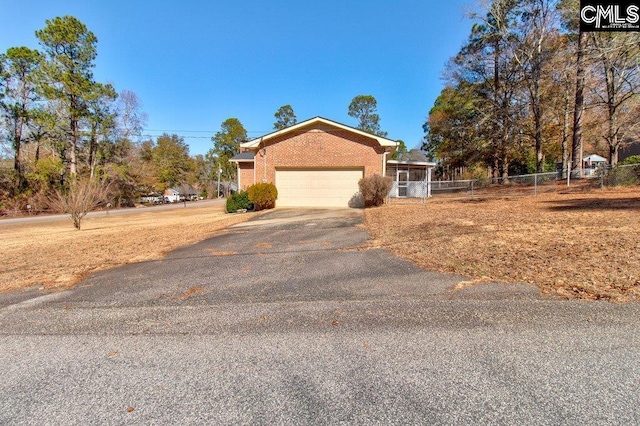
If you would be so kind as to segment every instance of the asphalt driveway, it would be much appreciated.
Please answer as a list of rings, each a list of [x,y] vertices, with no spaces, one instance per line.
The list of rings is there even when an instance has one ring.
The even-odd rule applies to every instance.
[[[456,423],[631,424],[640,422],[640,310],[637,304],[618,305],[549,299],[539,295],[533,286],[488,284],[456,290],[454,286],[464,278],[426,272],[382,249],[368,249],[360,210],[275,210],[195,245],[171,252],[162,260],[125,266],[92,276],[71,291],[42,295],[0,295],[0,424],[155,423],[331,424],[340,423],[452,424]]]

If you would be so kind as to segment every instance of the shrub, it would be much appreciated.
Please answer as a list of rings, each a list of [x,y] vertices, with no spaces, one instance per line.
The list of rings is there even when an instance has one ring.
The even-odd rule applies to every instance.
[[[640,165],[623,165],[621,166],[617,166],[610,170],[607,177],[608,185],[611,186],[634,186],[640,184]]]
[[[72,220],[74,226],[77,230],[81,230],[81,221],[88,213],[100,205],[106,202],[109,198],[110,189],[108,183],[91,180],[77,180],[73,179],[64,191],[55,191],[54,195],[49,198],[49,207],[56,211],[63,213],[68,214]]]
[[[358,182],[361,194],[365,203],[365,207],[378,206],[384,204],[385,200],[392,188],[393,182],[392,178],[378,175],[374,175],[372,176],[363,178]]]
[[[233,213],[239,210],[252,210],[254,207],[249,199],[247,191],[240,191],[229,196],[226,203],[226,209],[228,213]]]
[[[274,184],[268,183],[261,183],[250,186],[247,190],[249,199],[253,202],[257,210],[267,209],[274,208],[278,193],[277,194],[277,189]]]
[[[640,155],[632,155],[619,162],[618,161],[618,165],[623,165],[640,164]]]

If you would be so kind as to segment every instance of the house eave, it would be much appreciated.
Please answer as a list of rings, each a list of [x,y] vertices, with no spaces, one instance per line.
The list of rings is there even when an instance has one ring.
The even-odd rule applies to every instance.
[[[230,159],[227,161],[231,162],[235,162],[237,163],[246,162],[255,163],[255,159]]]
[[[228,161],[231,162],[240,163],[243,162],[255,162],[255,154],[250,152],[242,152],[237,154]]]
[[[436,163],[432,162],[415,161],[407,160],[404,161],[400,160],[387,160],[387,164],[408,165],[424,166],[429,167],[436,167]]]

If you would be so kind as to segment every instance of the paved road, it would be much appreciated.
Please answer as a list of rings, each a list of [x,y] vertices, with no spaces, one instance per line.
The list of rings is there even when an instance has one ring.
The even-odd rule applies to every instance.
[[[462,278],[426,272],[380,249],[358,250],[367,237],[359,211],[312,211],[277,210],[201,243],[171,253],[161,261],[130,265],[95,275],[71,291],[51,294],[0,295],[0,424],[522,424],[640,424],[640,308],[637,304],[619,305],[556,300],[541,297],[531,286],[488,284],[457,291],[453,288]]]
[[[194,202],[176,203],[148,206],[140,208],[123,208],[89,212],[86,217],[109,215],[124,215],[136,213],[143,211],[151,212],[189,208],[203,207],[207,205],[221,205],[225,203],[227,199],[215,199],[211,200],[205,200]],[[59,221],[65,220],[70,221],[69,215],[63,214],[42,214],[40,215],[24,216],[9,218],[11,217],[0,217],[0,228],[4,225],[44,222]]]

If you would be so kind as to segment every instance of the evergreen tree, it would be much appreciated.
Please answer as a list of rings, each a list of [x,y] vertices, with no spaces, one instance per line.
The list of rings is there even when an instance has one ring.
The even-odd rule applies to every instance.
[[[64,107],[64,112],[66,116],[66,123],[60,123],[65,132],[68,143],[69,165],[69,173],[73,176],[77,175],[78,155],[81,134],[80,129],[80,122],[88,113],[88,103],[89,99],[95,91],[92,71],[97,54],[97,37],[80,21],[71,15],[47,20],[45,28],[35,32],[47,58],[43,66],[46,82],[43,86],[43,92],[47,98],[61,103]]]
[[[380,117],[377,112],[377,100],[371,95],[358,95],[351,100],[348,111],[348,115],[358,120],[357,128],[366,132],[379,136],[386,137],[388,133],[381,130],[379,122],[380,122]]]
[[[277,121],[274,124],[274,130],[280,130],[289,127],[297,123],[297,118],[294,112],[292,107],[289,105],[284,105],[278,109],[274,115]]]

